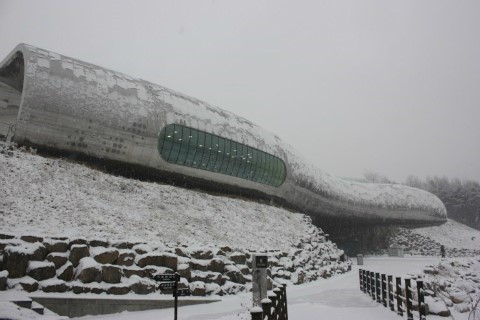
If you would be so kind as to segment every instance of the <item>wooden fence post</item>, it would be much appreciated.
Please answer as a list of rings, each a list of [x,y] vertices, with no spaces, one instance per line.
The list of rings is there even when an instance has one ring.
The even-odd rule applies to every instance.
[[[371,295],[371,291],[370,287],[371,283],[370,280],[370,271],[366,271],[366,275],[367,279],[366,278],[367,294],[370,295]]]
[[[359,279],[360,291],[363,291],[363,270],[361,269],[359,269]]]
[[[263,312],[263,316],[266,317],[267,320],[271,320],[272,305],[272,301],[271,300],[267,298],[268,299],[264,299],[261,301]]]
[[[393,283],[393,277],[392,275],[388,275],[388,288],[389,304],[391,311],[394,311],[394,300]]]
[[[263,313],[261,308],[259,307],[253,307],[250,311],[251,315],[251,319],[254,320],[263,320]]]
[[[423,281],[419,280],[417,280],[417,288],[418,300],[419,316],[420,320],[424,320],[426,316],[426,313],[424,300],[424,296]]]
[[[287,285],[285,284],[283,284],[284,301],[284,319],[287,320],[288,320],[288,308],[287,293],[286,289]]]
[[[386,279],[386,275],[384,274],[381,275],[382,294],[382,300],[384,307],[387,307],[387,292],[386,288],[387,286]]]
[[[375,293],[376,295],[375,278],[375,273],[373,272],[369,273],[371,274],[371,291],[372,299],[375,300],[376,300]]]
[[[398,315],[403,316],[402,299],[401,280],[401,278],[400,277],[396,277],[396,289],[397,307],[397,311]]]
[[[412,305],[412,299],[411,284],[410,279],[405,279],[405,292],[406,304],[407,320],[413,320]]]
[[[363,270],[363,292],[366,293],[367,293],[367,271],[365,270]]]
[[[376,274],[375,272],[376,294],[377,299],[376,299],[378,303],[381,303],[381,286],[380,277],[380,273],[377,272]]]
[[[270,319],[277,319],[277,304],[278,298],[275,292],[269,292],[268,295],[268,297],[271,301],[271,312]]]

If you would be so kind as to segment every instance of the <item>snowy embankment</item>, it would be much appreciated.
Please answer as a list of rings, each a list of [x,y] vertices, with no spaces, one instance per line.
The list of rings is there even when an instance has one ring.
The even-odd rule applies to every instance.
[[[321,230],[312,225],[310,217],[278,208],[244,200],[217,196],[171,186],[112,176],[66,160],[40,157],[29,149],[0,145],[0,195],[0,270],[9,271],[0,278],[4,288],[29,291],[89,293],[122,295],[127,294],[157,294],[155,282],[150,279],[157,274],[179,272],[183,288],[190,289],[192,295],[225,295],[251,290],[251,256],[253,252],[268,252],[270,267],[270,287],[278,278],[291,284],[298,284],[332,276],[349,270],[352,262],[344,260],[343,251],[338,249]]]
[[[240,199],[217,196],[167,185],[145,182],[113,176],[63,159],[45,158],[23,149],[9,149],[5,144],[0,145],[0,232],[26,235],[55,236],[73,238],[100,239],[109,241],[154,242],[192,244],[198,245],[211,243],[255,250],[269,249],[287,250],[306,234],[309,227],[304,222],[304,215],[293,213],[283,209]]]
[[[449,219],[446,223],[439,226],[409,229],[403,228],[399,228],[397,232],[389,241],[390,246],[399,246],[403,247],[406,253],[413,255],[419,255],[436,256],[440,255],[440,249],[441,245],[445,246],[447,257],[459,257],[480,255],[480,231],[476,230],[458,222]]]

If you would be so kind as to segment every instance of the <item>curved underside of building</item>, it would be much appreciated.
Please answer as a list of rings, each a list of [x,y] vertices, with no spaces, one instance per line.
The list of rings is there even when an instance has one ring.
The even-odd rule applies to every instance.
[[[96,158],[118,161],[126,164],[140,166],[189,179],[228,186],[232,189],[246,190],[279,199],[313,216],[358,221],[380,221],[421,224],[437,224],[446,221],[446,208],[437,197],[425,191],[400,185],[359,183],[336,178],[320,170],[300,157],[293,148],[283,142],[275,135],[236,115],[193,98],[155,84],[25,44],[19,44],[0,65],[0,135],[21,144],[29,144],[57,150],[84,154]]]

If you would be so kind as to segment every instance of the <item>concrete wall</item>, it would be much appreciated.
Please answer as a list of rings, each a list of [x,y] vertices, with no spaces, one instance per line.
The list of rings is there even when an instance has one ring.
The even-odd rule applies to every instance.
[[[173,308],[174,304],[173,298],[169,300],[141,299],[121,299],[90,298],[86,299],[76,298],[61,298],[39,297],[33,297],[31,299],[61,316],[78,317],[89,315],[98,315],[118,313],[125,311],[140,311],[158,309]],[[194,299],[179,297],[178,303],[179,307],[183,306],[216,302],[222,300],[216,299]],[[173,316],[173,309],[172,310],[172,318]]]

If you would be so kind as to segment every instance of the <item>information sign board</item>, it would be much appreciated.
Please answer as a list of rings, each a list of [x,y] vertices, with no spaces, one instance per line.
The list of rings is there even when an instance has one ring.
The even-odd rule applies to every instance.
[[[255,256],[255,260],[256,268],[267,268],[268,266],[268,256],[264,255],[266,256]]]

